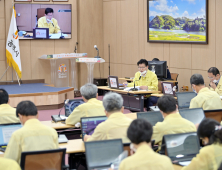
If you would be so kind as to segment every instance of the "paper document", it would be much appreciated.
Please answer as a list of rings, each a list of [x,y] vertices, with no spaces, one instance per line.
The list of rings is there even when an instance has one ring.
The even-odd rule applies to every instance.
[[[49,34],[51,40],[52,39],[59,39],[61,37],[61,33],[56,33],[58,34]],[[68,35],[66,34],[62,34],[62,36],[66,37]]]
[[[185,161],[183,162],[179,162],[179,165],[184,166],[185,166],[189,165],[191,161]]]
[[[129,90],[135,87],[133,87],[127,87],[123,90],[126,91],[131,91]],[[140,90],[140,87],[139,89],[140,86],[135,86],[136,89]]]
[[[222,96],[219,97],[222,99]]]
[[[60,114],[60,117],[62,120],[66,120],[68,117],[61,115]]]

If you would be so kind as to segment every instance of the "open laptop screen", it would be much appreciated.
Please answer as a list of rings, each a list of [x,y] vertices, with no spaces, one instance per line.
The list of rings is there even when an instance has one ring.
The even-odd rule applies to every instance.
[[[95,141],[91,142],[85,142],[86,157],[88,169],[90,170],[90,169],[102,167],[106,167],[110,166],[113,162],[123,151],[123,147],[122,140],[120,139],[116,139],[112,140]]]
[[[194,123],[194,124],[198,124],[202,122],[201,121],[205,118],[205,116],[204,112],[202,108],[196,108],[194,109],[179,109],[179,112],[182,117]]]
[[[185,158],[189,156],[196,155],[199,151],[200,148],[199,143],[199,139],[196,132],[192,132],[194,133],[185,133],[179,134],[165,135],[164,138],[167,150],[167,155],[172,159],[181,158]]]
[[[73,100],[69,100],[68,104],[65,105],[65,116],[67,117],[72,113],[75,108],[84,103],[86,103],[82,100],[84,99],[71,99]]]
[[[21,128],[23,126],[20,124],[3,124],[5,125],[0,125],[0,146],[6,146],[8,143],[11,137],[13,132]]]
[[[85,134],[89,135],[92,135],[94,131],[97,126],[98,125],[102,122],[103,122],[108,118],[105,116],[100,116],[96,117],[85,117],[81,118],[81,123],[82,133],[82,137],[84,140],[84,136]]]
[[[137,118],[140,118],[145,119],[149,122],[150,122],[152,126],[156,126],[154,125],[158,122],[162,122],[163,121],[163,117],[161,113],[158,111],[151,111],[149,112],[141,112],[137,113]]]
[[[196,93],[192,92],[178,92],[177,94],[176,92],[178,103],[178,105],[179,109],[188,108],[190,107],[190,103],[193,98],[196,97]]]

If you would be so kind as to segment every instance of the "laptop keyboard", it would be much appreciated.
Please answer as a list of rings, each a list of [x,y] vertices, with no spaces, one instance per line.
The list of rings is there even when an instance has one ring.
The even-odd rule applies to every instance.
[[[0,151],[5,152],[6,148],[7,147],[3,148],[0,148]]]

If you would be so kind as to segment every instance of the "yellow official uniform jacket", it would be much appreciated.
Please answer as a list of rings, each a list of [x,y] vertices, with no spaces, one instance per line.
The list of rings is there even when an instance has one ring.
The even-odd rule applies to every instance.
[[[45,15],[44,17],[39,18],[38,23],[38,28],[49,28],[49,34],[51,34],[58,33],[60,30],[60,28],[56,19],[54,18],[50,19],[52,20],[53,24],[51,23],[47,23]]]
[[[222,109],[222,104],[221,100],[219,96],[216,92],[215,92],[208,89],[210,88],[207,87],[203,88],[199,91],[198,95],[191,100],[190,104],[190,108],[203,108],[203,110],[207,110]]]
[[[4,156],[6,158],[12,159],[14,160],[20,164],[21,153],[24,151],[31,151],[46,150],[57,149],[58,147],[58,135],[56,131],[52,128],[44,125],[37,119],[29,119],[22,128],[14,132],[11,137],[6,149]]]
[[[0,107],[0,124],[5,124],[16,123],[20,123],[20,121],[18,117],[16,115],[16,109],[12,107],[8,104],[1,104]]]
[[[148,90],[158,91],[158,80],[156,74],[149,70],[147,70],[147,72],[144,78],[143,75],[140,80],[139,79],[139,78],[141,74],[139,71],[135,74],[135,76],[133,80],[133,83],[128,83],[127,87],[132,87],[134,86],[134,82],[135,82],[135,86],[148,86]],[[138,79],[139,81],[137,81]]]
[[[222,162],[222,145],[220,144],[211,144],[213,145],[206,146],[202,148],[195,158],[192,159],[191,163],[187,166],[182,168],[182,170],[218,170],[219,167]]]
[[[119,170],[174,170],[173,166],[170,159],[167,156],[161,155],[155,152],[151,149],[149,145],[145,144],[142,144],[137,150],[135,154],[128,157],[123,160],[120,165]]]
[[[0,156],[0,170],[21,170],[21,169],[17,162],[13,160],[5,158],[1,158]]]
[[[105,110],[103,106],[102,101],[95,99],[97,98],[93,98],[89,100],[87,101],[89,102],[80,105],[74,109],[74,110],[69,116],[66,120],[66,124],[74,125],[78,122],[80,122],[81,117],[90,117],[101,116],[105,116]]]
[[[220,78],[220,80],[215,90],[214,89],[210,87],[210,90],[217,92],[221,97],[222,95],[222,78]]]
[[[196,128],[194,124],[191,122],[181,117],[182,116],[178,113],[172,113],[174,114],[170,114],[165,117],[163,122],[158,122],[153,128],[153,134],[152,139],[155,140],[155,144],[157,144],[160,146],[162,143],[162,139],[164,135],[171,134],[185,133],[192,132],[196,132]]]
[[[108,118],[107,120],[99,124],[92,135],[87,141],[104,140],[112,139],[116,139],[121,138],[123,141],[123,143],[128,143],[130,142],[128,138],[127,137],[127,130],[129,126],[132,121],[132,119],[126,117],[123,113],[119,112],[115,112],[117,113],[112,113]]]

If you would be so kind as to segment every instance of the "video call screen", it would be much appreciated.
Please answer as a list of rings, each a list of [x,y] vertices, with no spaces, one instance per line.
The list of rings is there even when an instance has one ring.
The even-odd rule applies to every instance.
[[[16,20],[17,26],[19,33],[19,39],[37,39],[46,36],[45,40],[46,39],[58,39],[62,38],[65,39],[69,39],[71,38],[72,30],[72,8],[71,4],[24,4],[18,3],[20,4],[15,4],[16,16]],[[53,9],[53,13],[48,13],[46,16],[45,11],[48,7],[49,8]],[[45,28],[46,30],[42,30],[42,28]],[[35,35],[33,35],[33,30],[35,33]],[[45,35],[46,33],[50,35]]]

